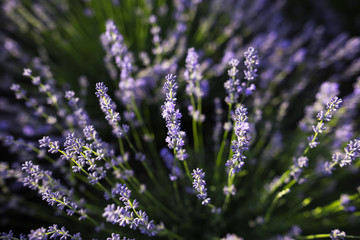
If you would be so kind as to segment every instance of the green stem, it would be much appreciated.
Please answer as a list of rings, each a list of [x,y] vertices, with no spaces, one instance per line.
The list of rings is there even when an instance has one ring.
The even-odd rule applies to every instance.
[[[232,174],[232,170],[234,169],[230,169],[229,171],[228,178],[228,187],[230,187],[233,183],[233,179],[234,181],[235,174]],[[223,212],[225,212],[230,201],[230,193],[228,193],[225,198],[223,206],[222,205]]]
[[[215,177],[215,181],[218,181],[220,176],[220,166],[222,162],[222,159],[224,151],[226,141],[229,131],[227,130],[225,130],[223,136],[222,142],[221,143],[220,148],[217,155],[216,162],[214,177]],[[230,121],[231,117],[232,104],[229,104],[228,116],[227,121],[228,122]]]
[[[204,151],[203,134],[202,127],[202,123],[201,119],[198,123],[199,135],[199,142],[200,152],[203,153]],[[201,118],[202,112],[202,100],[201,96],[197,96],[197,110],[199,111],[199,115]],[[199,90],[200,88],[200,83],[198,82],[196,82],[196,86]]]
[[[265,222],[269,222],[272,213],[277,204],[278,200],[290,191],[290,189],[296,182],[296,180],[293,180],[287,184],[281,192],[279,192],[273,200],[269,208],[268,209],[267,213],[265,215]]]
[[[192,118],[192,124],[193,134],[194,146],[194,150],[197,154],[199,150],[199,141],[198,134],[196,118],[195,120],[193,116]],[[193,94],[191,94],[190,97],[191,104],[193,108],[193,111],[196,111],[196,107],[195,100],[193,96]]]
[[[191,183],[193,181],[188,167],[186,160],[183,160],[184,167],[187,175]]]
[[[118,143],[121,155],[124,156],[125,153],[122,139],[120,138],[118,138]]]
[[[315,239],[326,238],[330,238],[330,234],[315,234],[315,235],[299,236],[294,238],[297,239],[301,240],[304,239]],[[347,235],[342,238],[351,239],[360,239],[360,236],[348,235]]]

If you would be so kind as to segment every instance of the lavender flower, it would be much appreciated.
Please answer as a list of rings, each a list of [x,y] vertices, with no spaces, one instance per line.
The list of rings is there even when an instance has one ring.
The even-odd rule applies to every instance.
[[[29,68],[24,68],[23,76],[26,77],[30,77],[32,79],[32,83],[37,86],[40,85],[40,77],[38,76],[34,77],[33,75],[32,77],[32,70]]]
[[[102,216],[106,217],[106,221],[114,224],[117,223],[123,227],[129,225],[130,228],[135,230],[139,229],[141,233],[150,236],[154,236],[157,234],[158,230],[154,224],[153,220],[149,220],[148,216],[145,212],[141,210],[137,210],[139,204],[135,198],[133,201],[130,198],[131,194],[131,190],[129,190],[125,184],[118,184],[114,190],[114,193],[120,195],[120,199],[123,203],[125,207],[116,206],[116,209],[114,204],[107,205]]]
[[[223,190],[224,194],[224,195],[228,196],[226,195],[231,195],[235,196],[236,192],[236,189],[234,185],[232,184],[229,186],[224,186]]]
[[[65,92],[65,96],[63,97],[68,100],[68,104],[71,108],[73,111],[74,121],[80,128],[84,128],[90,121],[90,119],[86,111],[81,107],[80,106],[79,101],[81,100],[77,97],[75,97],[75,92],[70,90]]]
[[[318,171],[322,173],[323,174],[328,176],[332,174],[332,172],[334,169],[334,165],[331,163],[327,161],[326,161],[322,163],[320,163]]]
[[[318,122],[316,126],[313,125],[312,127],[315,134],[309,137],[308,138],[309,146],[310,148],[314,148],[320,143],[317,141],[317,135],[327,129],[324,126],[324,121],[329,122],[332,118],[331,112],[334,112],[338,110],[342,105],[342,99],[339,98],[335,96],[336,97],[332,97],[330,101],[326,106],[327,111],[326,112],[320,111],[317,115]]]
[[[244,70],[245,80],[247,80],[247,82],[245,82],[238,88],[238,92],[242,92],[247,95],[251,95],[252,93],[256,88],[254,84],[252,83],[257,76],[257,69],[256,67],[260,65],[259,57],[258,56],[257,52],[253,47],[249,47],[247,51],[244,54],[245,59],[244,63],[247,69],[248,70]]]
[[[199,57],[197,53],[194,48],[189,48],[187,52],[186,61],[185,59],[186,65],[186,69],[184,72],[184,78],[187,83],[186,88],[186,92],[190,97],[191,101],[191,105],[188,106],[189,115],[197,122],[204,122],[205,118],[204,114],[201,113],[199,108],[199,104],[201,104],[201,98],[207,93],[208,83],[202,79],[203,77],[200,70],[200,65],[198,59]],[[193,98],[196,97],[196,100]]]
[[[89,144],[85,142],[82,138],[76,138],[74,133],[68,133],[68,134],[64,143],[64,150],[60,150],[59,146],[58,141],[52,141],[48,136],[44,136],[43,139],[39,140],[40,148],[48,148],[48,152],[55,153],[59,152],[62,154],[60,158],[64,160],[72,161],[75,165],[72,168],[74,172],[84,171],[87,173],[89,181],[92,185],[96,184],[102,179],[106,177],[106,171],[103,166],[98,166],[96,162],[106,158],[104,157],[112,154],[106,151],[107,145],[103,143],[101,139],[95,139],[95,144]],[[88,127],[84,130],[87,130],[91,127]],[[86,165],[88,167],[85,171]]]
[[[348,194],[341,194],[340,199],[340,204],[344,209],[344,211],[348,212],[352,212],[356,211],[356,207],[355,206],[351,204],[350,198]]]
[[[199,57],[197,53],[194,48],[189,48],[187,54],[185,62],[186,62],[186,69],[184,73],[184,78],[187,83],[186,89],[186,93],[190,96],[193,95],[198,97],[202,97],[203,93],[202,93],[200,88],[199,83],[202,78],[202,76],[199,71],[199,67],[200,67],[198,60]]]
[[[177,166],[175,160],[174,162],[174,157],[169,150],[170,149],[164,148],[160,150],[160,156],[162,157],[164,161],[166,166],[171,172],[169,175],[169,177],[171,181],[175,181],[178,177],[182,177],[183,174],[181,169]]]
[[[360,157],[360,140],[358,139],[354,139],[354,140],[349,142],[347,146],[344,150],[345,151],[345,155],[341,153],[338,152],[334,154],[332,158],[334,163],[337,163],[341,167],[348,165],[350,165],[355,159],[356,158]]]
[[[161,45],[160,46],[161,40],[161,38],[159,34],[161,30],[161,29],[157,24],[157,19],[155,15],[151,15],[149,18],[149,22],[152,26],[150,30],[150,31],[152,35],[152,41],[155,47],[152,50],[152,52],[156,55],[158,55],[162,53],[163,49]]]
[[[346,233],[343,231],[338,230],[340,229],[335,229],[331,231],[330,236],[331,240],[341,240],[346,239],[343,237],[346,237]]]
[[[40,149],[41,148],[48,148],[48,152],[53,153],[53,154],[58,152],[59,150],[59,142],[57,141],[51,141],[50,137],[46,136],[43,137],[43,138],[39,140]]]
[[[248,149],[250,142],[251,137],[250,137],[248,133],[249,133],[250,126],[248,122],[247,121],[248,117],[247,116],[247,109],[242,106],[241,106],[235,110],[235,128],[234,126],[235,135],[237,136],[237,140],[232,141],[231,147],[233,152],[232,158],[227,161],[225,165],[226,166],[230,168],[230,172],[233,174],[240,172],[241,168],[244,164],[243,160],[247,158],[243,154],[243,152]]]
[[[229,104],[233,104],[237,102],[239,97],[238,89],[240,86],[240,80],[235,78],[238,71],[236,67],[238,66],[239,62],[237,59],[231,59],[228,63],[231,67],[231,69],[227,71],[230,78],[224,83],[224,87],[228,95],[226,96],[225,101],[225,102]]]
[[[119,94],[121,100],[124,105],[131,105],[133,100],[140,100],[144,98],[146,90],[144,89],[151,87],[151,83],[141,87],[143,79],[142,78],[135,80],[131,75],[135,67],[133,57],[126,46],[123,41],[123,37],[120,33],[115,24],[111,19],[106,22],[106,31],[101,37],[102,43],[105,50],[107,54],[105,58],[106,65],[111,75],[116,75],[116,70],[112,67],[111,59],[114,58],[117,66],[120,71]]]
[[[119,113],[115,111],[116,109],[116,105],[112,100],[107,93],[108,89],[104,84],[104,83],[101,82],[96,84],[96,91],[97,89],[96,96],[99,98],[100,106],[102,110],[105,114],[105,118],[113,128],[113,133],[116,137],[120,138],[124,137],[129,128],[126,124],[124,124],[120,126],[118,122],[122,119],[121,118]]]
[[[126,237],[122,238],[121,238],[119,234],[112,233],[110,238],[109,236],[106,240],[134,240],[136,239],[127,238]]]
[[[224,237],[220,239],[223,240],[242,240],[244,239],[240,237],[235,234],[231,234],[229,233]]]
[[[183,139],[186,135],[184,131],[181,131],[181,124],[180,120],[182,116],[178,109],[176,109],[176,91],[178,87],[176,81],[176,76],[170,74],[166,76],[166,81],[164,85],[164,89],[166,93],[166,99],[165,103],[161,107],[163,111],[162,116],[166,122],[166,126],[168,130],[166,141],[170,149],[174,149],[177,155],[175,156],[181,161],[185,160],[188,156],[185,149],[183,148],[185,143]]]
[[[71,192],[62,185],[61,185],[59,181],[54,179],[51,171],[44,171],[40,169],[38,165],[34,165],[31,161],[27,161],[22,165],[22,169],[25,173],[21,180],[22,184],[30,188],[30,189],[38,191],[42,195],[42,199],[49,203],[52,207],[55,203],[60,210],[64,210],[66,206],[66,213],[71,217],[75,212],[80,215],[79,221],[87,217],[86,210],[81,208],[78,203],[74,200]]]
[[[194,180],[193,182],[193,186],[198,192],[197,196],[199,198],[197,199],[203,200],[202,203],[202,205],[206,205],[210,203],[210,198],[207,198],[207,192],[206,183],[203,179],[205,176],[205,171],[204,173],[202,169],[196,168],[198,169],[194,169],[192,174],[191,174]]]
[[[1,234],[1,238],[2,237],[5,239],[13,239],[13,231],[11,230],[10,229],[9,233],[2,232]]]
[[[77,234],[72,235],[67,231],[65,227],[57,228],[59,227],[55,224],[53,225],[48,227],[47,229],[42,227],[38,229],[34,230],[31,230],[31,233],[29,234],[28,235],[29,240],[47,239],[48,236],[50,236],[50,239],[68,239],[68,238],[72,240],[80,240],[82,239],[80,235],[80,233],[75,233]]]
[[[290,176],[296,181],[301,184],[302,183],[306,180],[304,178],[300,178],[301,173],[303,172],[303,168],[308,166],[308,162],[309,160],[306,156],[302,156],[297,159],[294,159],[294,164],[291,166],[290,171]],[[289,180],[288,178],[287,180]]]
[[[17,99],[23,99],[25,96],[26,95],[26,91],[25,90],[21,88],[19,84],[12,84],[10,89],[15,92],[15,95]]]

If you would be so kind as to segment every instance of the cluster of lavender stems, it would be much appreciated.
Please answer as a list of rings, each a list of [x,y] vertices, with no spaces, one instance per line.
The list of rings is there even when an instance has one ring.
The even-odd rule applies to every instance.
[[[206,3],[200,0],[144,1],[138,3],[115,0],[99,2],[89,0],[78,3],[40,0],[31,4],[21,0],[5,0],[1,5],[0,15],[10,23],[0,30],[0,63],[5,72],[0,74],[0,144],[9,153],[0,162],[0,239],[105,239],[109,240],[164,239],[178,240],[193,239],[233,240],[248,239],[360,239],[360,190],[358,173],[360,168],[360,133],[359,129],[360,101],[360,37],[351,36],[334,23],[340,21],[325,3],[311,3],[314,8],[323,7],[324,18],[336,20],[321,27],[311,20],[307,24],[294,25],[285,21],[286,2],[213,0]],[[24,219],[12,216],[14,212],[24,214]],[[28,47],[32,44],[39,47],[35,50]]]

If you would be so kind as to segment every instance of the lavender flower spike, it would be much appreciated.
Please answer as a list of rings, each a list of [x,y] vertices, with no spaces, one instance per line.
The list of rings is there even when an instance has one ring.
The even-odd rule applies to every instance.
[[[229,104],[233,104],[237,102],[239,97],[239,94],[237,90],[240,88],[240,81],[239,79],[235,79],[236,75],[238,72],[237,67],[239,63],[240,62],[236,59],[231,59],[228,63],[231,67],[232,68],[228,70],[228,74],[230,78],[224,83],[224,87],[228,95],[225,99],[225,102]]]
[[[245,80],[247,80],[247,82],[243,82],[239,88],[238,87],[238,92],[242,92],[246,95],[251,95],[252,93],[256,88],[254,84],[252,83],[257,76],[257,70],[256,66],[259,66],[260,63],[259,58],[257,52],[253,47],[249,47],[247,51],[244,54],[245,59],[244,63],[247,69],[248,70],[244,70]]]
[[[314,148],[320,143],[317,141],[317,135],[327,129],[324,126],[324,121],[327,122],[331,120],[332,118],[331,112],[335,112],[336,111],[341,107],[342,107],[342,99],[335,96],[333,96],[327,105],[326,108],[327,110],[325,114],[322,110],[317,115],[318,122],[316,126],[313,125],[312,127],[315,134],[309,137],[308,138],[309,146],[310,148]]]
[[[203,179],[205,175],[205,171],[204,173],[202,169],[197,168],[196,170],[194,169],[192,174],[191,174],[194,180],[193,183],[193,187],[200,193],[198,194],[197,195],[198,199],[203,200],[202,203],[202,205],[206,205],[210,202],[210,198],[207,198],[207,192],[206,183]]]
[[[111,126],[112,126],[114,135],[119,138],[123,137],[126,132],[127,132],[129,127],[128,126],[124,124],[120,126],[118,122],[122,119],[121,118],[119,113],[115,111],[116,107],[116,105],[112,100],[107,93],[108,89],[104,84],[103,82],[100,82],[96,84],[96,91],[97,89],[96,95],[99,99],[101,110],[105,113],[105,117],[108,121]]]
[[[349,142],[346,148],[344,148],[345,154],[339,153],[338,152],[334,154],[332,158],[334,163],[338,163],[340,166],[341,167],[348,165],[349,165],[356,159],[354,158],[360,157],[360,139],[354,139],[354,140]]]
[[[248,122],[247,121],[247,109],[241,106],[235,110],[235,128],[234,126],[235,135],[237,136],[237,140],[233,141],[231,146],[233,153],[233,154],[232,158],[227,161],[225,165],[225,166],[229,167],[233,174],[234,174],[240,171],[244,163],[243,160],[247,158],[243,154],[243,152],[248,149],[251,137],[248,135],[250,126]]]
[[[130,198],[131,194],[131,190],[124,184],[117,184],[116,188],[113,193],[121,195],[119,199],[123,202],[124,206],[125,207],[115,206],[115,204],[110,204],[105,207],[104,212],[102,216],[105,217],[107,222],[116,223],[123,227],[127,225],[133,230],[139,229],[141,233],[150,236],[154,236],[157,234],[158,230],[157,226],[155,226],[154,221],[149,219],[148,215],[143,210],[137,210],[139,203],[135,198],[132,202]]]
[[[256,65],[257,67],[260,63],[257,52],[253,47],[249,47],[247,51],[244,53],[245,61],[244,63],[247,69],[248,70],[244,70],[245,78],[245,79],[249,81],[253,81],[257,76],[257,70],[255,67]]]
[[[161,106],[163,111],[162,116],[166,122],[166,126],[168,130],[168,135],[166,138],[166,142],[168,143],[168,147],[175,150],[177,154],[176,157],[180,160],[185,160],[188,156],[185,149],[183,148],[185,143],[183,139],[186,135],[185,131],[181,131],[181,124],[180,120],[182,116],[178,109],[176,109],[176,91],[178,87],[176,81],[176,76],[169,73],[166,77],[166,81],[164,85],[164,89],[166,93],[166,99],[165,104]]]
[[[340,229],[335,229],[331,231],[330,235],[330,239],[333,240],[339,240],[346,239],[343,237],[346,237],[346,233],[343,231],[338,230]]]
[[[194,95],[198,97],[202,97],[204,94],[199,85],[197,87],[197,85],[200,81],[202,79],[202,75],[200,74],[199,69],[200,66],[198,60],[199,57],[197,53],[194,48],[190,48],[187,53],[186,60],[186,69],[184,73],[184,78],[187,83],[186,90],[186,92],[189,96]]]

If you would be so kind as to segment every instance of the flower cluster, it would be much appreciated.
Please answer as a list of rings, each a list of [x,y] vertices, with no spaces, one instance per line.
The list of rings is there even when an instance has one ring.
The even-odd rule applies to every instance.
[[[166,122],[166,126],[168,130],[168,136],[166,137],[166,141],[170,149],[174,149],[176,153],[176,157],[180,160],[185,160],[188,156],[184,147],[185,141],[184,143],[184,138],[187,134],[183,131],[181,131],[181,124],[180,120],[182,116],[178,108],[176,110],[176,91],[178,87],[176,80],[176,76],[170,74],[166,76],[166,81],[164,85],[164,89],[166,93],[166,99],[165,104],[161,106],[162,110],[162,116]]]
[[[348,165],[350,165],[354,159],[360,157],[360,140],[358,139],[354,139],[352,142],[351,140],[345,149],[344,148],[345,154],[346,155],[344,155],[340,153],[335,153],[333,156],[333,162],[338,163],[340,166],[341,167]]]
[[[340,229],[334,229],[336,230],[332,230],[330,234],[330,239],[333,240],[344,240],[346,236],[346,233],[343,231],[338,230]]]
[[[157,228],[154,224],[153,220],[149,220],[149,218],[145,211],[137,210],[139,204],[135,198],[133,201],[130,198],[131,192],[125,184],[118,184],[116,187],[116,193],[120,195],[120,199],[123,203],[125,207],[116,206],[116,209],[114,204],[107,205],[102,216],[106,217],[106,221],[114,224],[116,223],[123,227],[127,225],[132,229],[139,229],[141,233],[150,236],[155,236],[157,233]]]
[[[256,67],[260,65],[260,61],[257,52],[253,47],[249,47],[247,51],[244,54],[245,60],[244,62],[247,69],[244,72],[245,77],[244,77],[247,82],[242,83],[238,90],[239,92],[243,92],[247,95],[251,95],[254,90],[256,90],[256,89],[255,85],[251,82],[253,82],[257,76],[257,69]]]
[[[106,146],[100,141],[96,144],[86,143],[84,139],[75,137],[75,133],[69,133],[66,138],[64,145],[64,150],[61,150],[58,141],[52,141],[49,136],[44,136],[40,141],[39,139],[40,148],[48,148],[48,152],[53,153],[61,152],[61,159],[72,162],[75,164],[72,168],[73,172],[85,172],[88,176],[89,182],[94,185],[95,184],[106,176],[106,171],[103,166],[98,165],[97,162],[104,159],[107,154],[106,150]],[[89,135],[88,137],[95,137],[96,133],[94,129],[92,130],[92,134],[89,132],[92,127],[91,125],[85,127],[84,131],[85,135]]]
[[[342,99],[339,98],[335,96],[336,97],[332,97],[329,103],[327,103],[326,107],[327,111],[325,113],[321,111],[317,114],[317,118],[318,122],[316,126],[313,125],[312,127],[315,134],[309,137],[308,138],[309,146],[310,148],[314,148],[320,143],[317,141],[317,135],[327,129],[324,125],[324,121],[329,122],[332,118],[332,117],[331,113],[337,111],[342,105]]]
[[[125,238],[121,238],[119,234],[112,233],[110,238],[109,236],[106,240],[135,240],[135,239],[124,237]]]
[[[308,166],[308,161],[309,161],[308,157],[304,156],[302,156],[294,160],[294,163],[291,168],[290,171],[290,175],[293,179],[299,183],[303,183],[305,180],[304,178],[300,178],[301,173],[303,172],[303,168]]]
[[[200,66],[198,58],[200,57],[198,55],[194,48],[189,48],[187,52],[186,60],[185,61],[186,65],[186,69],[184,73],[184,78],[187,83],[186,89],[186,93],[190,96],[192,95],[196,97],[203,97],[206,92],[204,88],[204,85],[200,85],[203,83],[202,78],[203,77],[200,72]]]
[[[108,89],[104,84],[104,83],[101,82],[96,84],[96,91],[97,89],[96,96],[99,98],[100,106],[105,115],[106,121],[107,119],[110,125],[111,125],[113,129],[113,133],[116,137],[120,138],[124,137],[124,133],[125,135],[129,128],[126,124],[119,125],[119,120],[120,122],[121,118],[119,113],[115,111],[116,109],[116,104],[112,100],[107,93]]]
[[[191,174],[193,178],[193,186],[198,192],[199,193],[197,195],[198,199],[202,200],[202,205],[206,205],[209,204],[211,199],[207,197],[207,191],[206,184],[205,180],[203,180],[205,176],[205,171],[204,173],[202,169],[196,168],[198,169],[194,169],[192,174]]]
[[[78,203],[72,199],[72,192],[62,185],[61,185],[59,181],[54,179],[51,171],[44,171],[40,169],[38,165],[34,165],[31,161],[28,161],[23,164],[22,169],[24,172],[24,176],[20,179],[23,185],[37,191],[42,195],[42,199],[49,203],[52,207],[55,203],[60,210],[64,210],[66,208],[67,215],[71,216],[75,213],[80,214],[79,220],[83,220],[87,217],[86,210],[82,208]]]
[[[227,161],[225,165],[230,169],[229,171],[233,174],[240,172],[242,167],[244,164],[243,160],[247,157],[243,155],[243,151],[248,150],[251,138],[249,134],[250,126],[247,120],[248,119],[247,114],[247,108],[241,106],[235,110],[235,123],[234,132],[238,140],[233,140],[231,146],[233,153],[232,158]]]
[[[238,89],[240,88],[240,80],[238,79],[236,79],[236,75],[238,72],[237,67],[239,63],[240,62],[236,59],[232,59],[227,63],[232,67],[228,70],[228,74],[230,78],[224,83],[224,87],[228,95],[226,96],[225,101],[229,104],[233,104],[237,102],[239,97]]]
[[[30,234],[28,234],[28,236],[29,240],[32,239],[47,239],[48,236],[50,236],[50,239],[68,239],[68,238],[72,240],[80,240],[82,239],[80,235],[80,233],[75,233],[77,234],[72,235],[67,231],[65,227],[63,227],[59,228],[56,224],[53,225],[48,227],[47,229],[43,227],[40,228],[35,230],[32,230]]]
[[[186,92],[190,97],[191,101],[191,105],[188,106],[189,113],[195,121],[200,122],[204,122],[205,116],[201,114],[200,109],[197,109],[194,97],[196,97],[197,101],[197,106],[199,106],[201,99],[207,94],[208,90],[208,82],[205,80],[203,80],[203,77],[200,71],[200,65],[198,59],[199,57],[197,53],[194,48],[189,48],[187,52],[185,63],[186,69],[184,73],[184,78],[187,83],[186,88]]]

